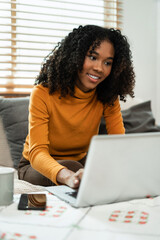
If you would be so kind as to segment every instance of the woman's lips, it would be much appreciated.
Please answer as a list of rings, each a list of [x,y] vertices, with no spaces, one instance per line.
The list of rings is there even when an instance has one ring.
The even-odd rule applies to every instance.
[[[96,83],[100,78],[100,77],[90,74],[87,74],[91,81]]]

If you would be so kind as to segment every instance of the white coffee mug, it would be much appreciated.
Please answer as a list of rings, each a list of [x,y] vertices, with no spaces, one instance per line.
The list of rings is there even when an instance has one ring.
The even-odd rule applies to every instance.
[[[14,168],[4,167],[0,167],[0,206],[5,206],[11,204],[13,201],[14,183]]]

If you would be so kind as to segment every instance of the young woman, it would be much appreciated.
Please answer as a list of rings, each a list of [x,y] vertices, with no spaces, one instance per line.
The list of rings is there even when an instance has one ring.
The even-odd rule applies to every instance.
[[[46,186],[58,184],[64,184],[74,188],[78,187],[83,174],[83,169],[87,152],[91,138],[98,133],[101,117],[104,116],[106,123],[107,134],[125,134],[119,101],[119,99],[125,101],[126,95],[134,96],[133,90],[135,82],[135,77],[132,64],[132,58],[129,44],[125,36],[123,36],[119,30],[109,29],[93,25],[85,25],[72,30],[64,40],[62,40],[46,59],[37,78],[30,98],[29,113],[29,132],[25,142],[22,158],[19,165],[19,178],[34,184]]]

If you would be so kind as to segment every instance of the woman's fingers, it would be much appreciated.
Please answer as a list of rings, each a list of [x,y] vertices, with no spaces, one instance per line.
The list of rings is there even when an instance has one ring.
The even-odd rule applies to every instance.
[[[67,169],[64,169],[60,170],[60,171],[57,176],[57,181],[58,183],[67,185],[72,188],[78,188],[80,184],[81,178],[82,180],[83,171],[85,170],[81,169],[80,169],[75,173]]]
[[[81,180],[83,175],[84,169],[82,168],[83,169],[79,169],[75,174],[75,176],[79,178],[79,180]]]
[[[84,170],[83,169],[79,169],[72,177],[74,179],[70,181],[72,181],[71,185],[72,183],[72,188],[78,188],[80,184],[80,182],[82,178],[83,172]]]

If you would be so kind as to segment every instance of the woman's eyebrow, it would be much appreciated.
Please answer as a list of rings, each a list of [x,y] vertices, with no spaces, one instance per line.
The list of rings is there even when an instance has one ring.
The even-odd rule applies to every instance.
[[[115,58],[113,57],[108,57],[107,60],[109,59],[112,60]]]
[[[94,50],[90,50],[89,53],[91,54],[95,53],[93,54],[99,55],[99,53],[98,53]]]
[[[90,50],[89,53],[92,54],[99,55],[99,53],[94,50]],[[109,57],[105,59],[109,60],[113,60],[115,58],[113,57]]]

